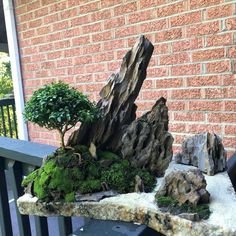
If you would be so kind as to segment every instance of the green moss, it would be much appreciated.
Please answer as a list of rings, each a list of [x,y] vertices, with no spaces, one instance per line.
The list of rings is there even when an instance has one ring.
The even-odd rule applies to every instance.
[[[90,179],[92,180],[86,180],[81,182],[79,188],[79,192],[83,194],[86,193],[90,193],[97,192],[101,190],[101,182],[98,180]]]
[[[74,202],[75,200],[75,192],[72,192],[65,195],[65,201],[68,202]]]
[[[157,196],[156,199],[157,204],[159,207],[164,208],[171,213],[177,215],[183,213],[198,213],[200,219],[208,219],[210,215],[211,211],[210,213],[209,205],[205,204],[200,204],[195,206],[191,204],[183,203],[185,204],[179,205],[179,204],[177,200],[169,196]]]
[[[117,191],[122,193],[129,192],[130,190],[131,175],[129,162],[126,160],[124,160],[119,163],[116,163],[112,165],[109,169],[102,172],[101,176],[101,180],[102,182],[106,182],[110,188],[117,190]]]
[[[108,151],[98,151],[97,153],[98,159],[103,160],[112,160],[117,161],[115,160],[120,160],[120,157],[113,153]]]
[[[44,188],[40,183],[40,177],[36,177],[38,178],[35,178],[34,183],[34,192],[39,199],[44,199],[48,197],[48,194],[47,189]]]
[[[39,170],[38,169],[34,171],[28,175],[28,176],[24,178],[21,184],[23,187],[27,187],[28,185],[29,184],[35,180],[35,179],[38,175]]]
[[[135,169],[133,172],[133,176],[137,175],[142,179],[144,186],[145,193],[146,192],[151,192],[154,188],[156,184],[156,180],[155,176],[151,175],[148,171],[146,171],[139,169]]]

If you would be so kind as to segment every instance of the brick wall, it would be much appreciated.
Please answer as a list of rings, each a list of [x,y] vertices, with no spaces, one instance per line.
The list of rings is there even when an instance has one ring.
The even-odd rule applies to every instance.
[[[16,0],[15,4],[25,93],[26,100],[31,96],[32,92],[47,83],[57,80],[61,80],[69,83],[88,95],[94,100],[98,100],[98,93],[111,73],[118,69],[125,52],[132,46],[138,35],[144,34],[152,41],[155,47],[154,54],[150,63],[147,77],[137,102],[139,106],[139,115],[148,110],[161,95],[168,99],[170,123],[170,130],[175,138],[174,150],[178,150],[185,137],[207,130],[215,132],[221,136],[230,156],[236,148],[236,19],[236,0],[222,0],[140,0],[136,1],[124,0],[95,0],[91,1],[79,0],[54,1],[46,0]],[[56,134],[30,124],[30,140],[52,144],[58,144]]]

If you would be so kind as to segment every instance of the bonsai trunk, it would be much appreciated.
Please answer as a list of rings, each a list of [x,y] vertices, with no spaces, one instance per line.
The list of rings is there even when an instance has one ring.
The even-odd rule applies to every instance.
[[[65,132],[61,131],[62,130],[58,130],[60,135],[61,146],[64,150],[65,148],[65,144],[64,140]]]

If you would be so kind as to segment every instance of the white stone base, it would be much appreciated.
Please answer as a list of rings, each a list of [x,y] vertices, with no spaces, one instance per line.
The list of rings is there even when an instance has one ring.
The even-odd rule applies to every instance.
[[[56,202],[46,203],[38,201],[36,197],[26,194],[17,200],[17,204],[21,214],[37,215],[42,216],[53,216],[57,215],[68,216],[83,216],[96,219],[107,220],[115,220],[131,222],[135,222],[147,225],[157,231],[166,235],[197,236],[206,235],[219,236],[223,235],[230,236],[236,236],[236,195],[227,173],[225,172],[217,174],[214,176],[206,176],[207,185],[207,189],[211,195],[210,209],[212,212],[209,219],[198,222],[194,222],[166,213],[161,212],[155,203],[154,200],[155,193],[130,193],[104,199],[99,202],[82,202],[70,203]],[[171,163],[167,171],[169,171],[174,168],[179,169],[183,169],[195,168],[192,167]],[[163,179],[158,177],[157,188],[162,180]]]

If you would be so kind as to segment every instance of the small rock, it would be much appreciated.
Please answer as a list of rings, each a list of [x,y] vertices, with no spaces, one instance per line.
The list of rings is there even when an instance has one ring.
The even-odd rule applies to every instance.
[[[223,146],[221,139],[216,134],[212,134],[208,132],[203,133],[199,134],[192,137],[183,142],[182,147],[182,153],[178,153],[175,157],[176,163],[180,163],[188,165],[192,165],[199,168],[203,172],[209,175],[213,175],[219,172],[226,171],[226,152]]]
[[[89,194],[84,194],[76,193],[75,199],[77,200],[75,201],[95,201],[97,202],[106,197],[112,197],[117,195],[119,194],[115,191],[111,190],[109,191],[105,191]]]
[[[179,217],[192,221],[199,221],[200,219],[199,215],[196,213],[182,213],[178,215]]]
[[[196,205],[199,203],[209,203],[209,199],[210,195],[207,191],[206,188],[206,181],[203,175],[200,170],[196,169],[193,169],[189,170],[174,170],[165,175],[162,183],[157,191],[156,196],[168,196],[172,197],[178,201],[181,205],[185,203],[190,203],[194,205]]]

